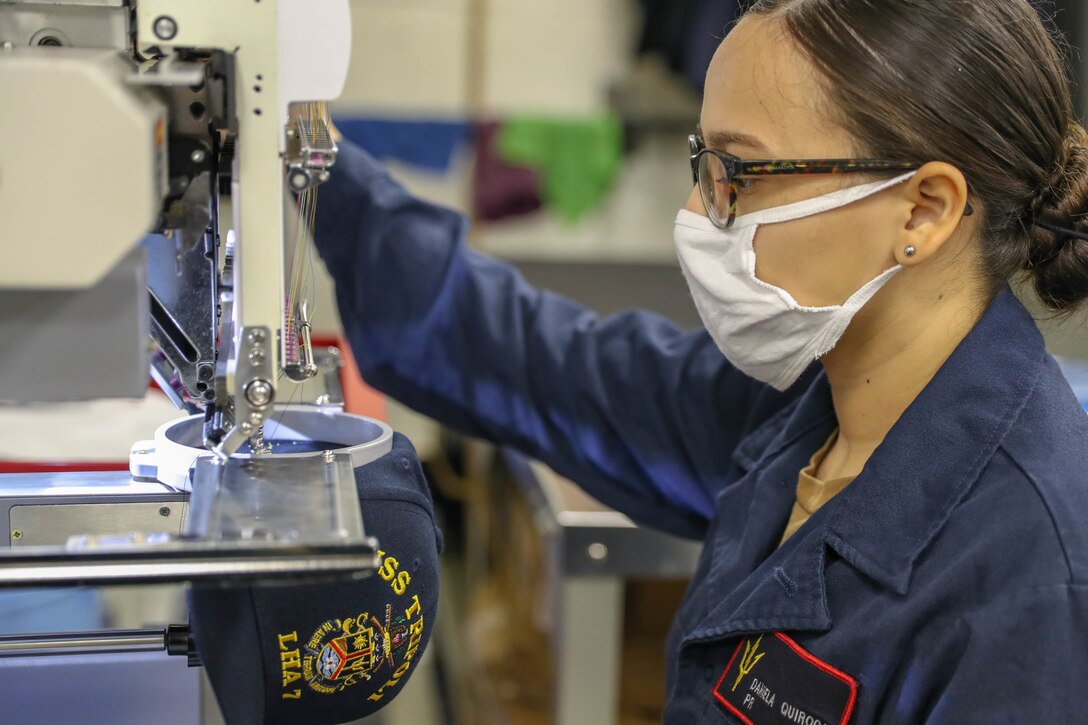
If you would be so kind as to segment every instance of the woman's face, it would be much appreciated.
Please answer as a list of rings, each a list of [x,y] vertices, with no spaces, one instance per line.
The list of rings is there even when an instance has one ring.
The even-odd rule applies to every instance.
[[[744,159],[795,159],[850,158],[858,155],[850,136],[833,121],[836,109],[828,107],[817,71],[793,44],[781,22],[770,16],[748,16],[730,33],[717,52],[708,73],[701,118],[702,134],[706,145]],[[892,251],[901,225],[904,205],[890,189],[846,207],[789,222],[759,227],[755,240],[757,278],[788,291],[802,306],[840,305],[865,284],[896,264]],[[738,189],[738,215],[799,201],[872,180],[855,174],[835,175],[792,175],[760,178],[744,190]],[[706,213],[696,188],[686,208],[701,214]]]

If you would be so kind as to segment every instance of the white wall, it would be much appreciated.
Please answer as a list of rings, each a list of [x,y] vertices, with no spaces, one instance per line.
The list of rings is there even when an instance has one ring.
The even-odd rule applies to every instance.
[[[444,119],[501,118],[524,113],[575,119],[591,117],[609,110],[609,89],[632,73],[640,20],[636,0],[552,0],[546,3],[512,0],[353,0],[354,51],[347,89],[335,108],[336,116]],[[671,261],[674,257],[671,244],[673,218],[690,190],[685,136],[680,133],[650,140],[625,160],[613,193],[599,212],[573,226],[548,213],[473,228],[472,243],[485,251],[508,257]],[[389,169],[417,195],[467,212],[471,198],[472,162],[470,151],[457,159],[450,173],[437,175],[389,161]]]
[[[352,64],[346,89],[336,107],[338,112],[358,113],[373,116],[461,118],[467,115],[468,85],[469,0],[352,0],[353,30]]]
[[[466,117],[470,115],[536,112],[582,115],[604,111],[606,86],[625,71],[638,21],[635,0],[551,0],[545,3],[513,0],[352,0],[354,40],[352,68],[347,89],[337,108],[374,116]]]
[[[629,0],[550,0],[546,2],[532,2],[525,0],[488,0],[490,10],[485,24],[484,111],[499,115],[523,112],[546,112],[561,115],[590,115],[607,109],[606,94],[609,83],[622,77],[628,67],[638,21],[635,4]]]

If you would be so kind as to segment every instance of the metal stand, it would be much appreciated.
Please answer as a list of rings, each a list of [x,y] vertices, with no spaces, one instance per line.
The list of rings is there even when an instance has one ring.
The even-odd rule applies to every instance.
[[[554,725],[609,724],[618,723],[625,583],[627,578],[680,578],[692,575],[702,544],[636,526],[629,518],[599,503],[539,462],[531,461],[514,452],[506,451],[506,463],[535,511],[550,559],[548,568],[557,574],[552,590],[552,648],[556,674],[553,693]]]
[[[581,576],[562,579],[558,584],[558,593],[554,619],[553,657],[555,662],[554,705],[554,722],[562,725],[578,723],[618,723],[620,670],[622,647],[624,582],[620,576]]]

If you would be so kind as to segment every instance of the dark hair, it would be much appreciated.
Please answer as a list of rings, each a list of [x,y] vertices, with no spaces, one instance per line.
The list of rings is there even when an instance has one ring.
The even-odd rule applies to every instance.
[[[1054,311],[1067,312],[1088,297],[1088,242],[1052,230],[1056,226],[1088,233],[1088,135],[1074,116],[1069,81],[1062,53],[1026,0],[759,0],[748,12],[777,15],[789,34],[826,79],[828,98],[839,111],[840,121],[859,143],[858,153],[919,163],[940,160],[957,166],[967,179],[983,236],[982,254],[985,271],[995,290],[1025,269],[1043,302]],[[1053,228],[1048,230],[1034,224],[1037,220]]]

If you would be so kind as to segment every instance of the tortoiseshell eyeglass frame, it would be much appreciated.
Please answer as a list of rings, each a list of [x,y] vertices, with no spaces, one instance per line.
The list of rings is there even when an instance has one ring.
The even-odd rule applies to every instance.
[[[693,183],[699,187],[709,217],[717,227],[728,230],[735,223],[737,207],[737,192],[732,180],[739,177],[760,176],[888,172],[916,170],[921,167],[917,163],[872,159],[816,159],[794,160],[757,160],[745,161],[728,153],[706,148],[700,134],[691,134],[689,138]],[[717,157],[722,163],[726,171],[726,183],[729,193],[728,213],[725,219],[720,219],[709,188],[699,180],[700,157],[708,154]]]

